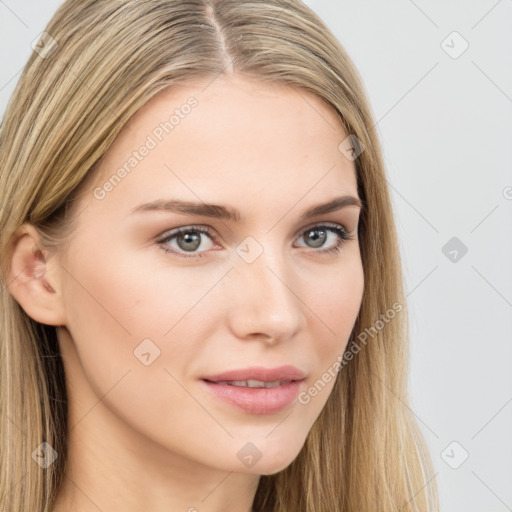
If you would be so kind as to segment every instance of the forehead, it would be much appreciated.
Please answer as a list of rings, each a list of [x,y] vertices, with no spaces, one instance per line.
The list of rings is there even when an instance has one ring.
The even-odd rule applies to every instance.
[[[149,201],[172,196],[190,200],[232,204],[237,209],[251,208],[262,203],[290,206],[307,195],[312,201],[328,199],[339,192],[357,195],[355,165],[337,147],[347,135],[336,113],[322,100],[310,92],[281,84],[275,85],[251,79],[237,77],[170,87],[157,94],[132,117],[105,156],[99,168],[94,187],[105,191],[105,200],[97,201],[95,206],[126,213],[143,200]]]

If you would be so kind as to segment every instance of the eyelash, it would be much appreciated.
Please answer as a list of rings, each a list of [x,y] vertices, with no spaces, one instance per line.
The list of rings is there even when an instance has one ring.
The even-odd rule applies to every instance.
[[[157,243],[164,252],[173,254],[185,258],[191,258],[204,257],[204,254],[200,253],[192,253],[188,255],[170,248],[165,244],[181,234],[188,233],[198,233],[208,235],[213,241],[213,234],[210,228],[191,225],[187,227],[177,229],[167,234],[163,239],[157,240]],[[353,234],[348,232],[342,225],[333,225],[319,224],[307,228],[301,232],[301,236],[310,231],[319,230],[324,230],[329,231],[338,235],[338,242],[335,246],[328,249],[313,251],[325,255],[339,252],[342,247],[346,242],[355,238]]]

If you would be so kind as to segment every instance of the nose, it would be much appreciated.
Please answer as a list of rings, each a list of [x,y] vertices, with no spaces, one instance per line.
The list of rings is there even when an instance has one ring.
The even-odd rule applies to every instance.
[[[230,305],[229,316],[230,325],[233,332],[239,339],[260,339],[272,344],[285,340],[292,337],[303,328],[305,320],[304,313],[304,303],[301,299],[297,280],[289,263],[280,258],[270,257],[269,252],[265,251],[253,262],[238,261],[229,278],[233,287],[231,289],[233,300]]]

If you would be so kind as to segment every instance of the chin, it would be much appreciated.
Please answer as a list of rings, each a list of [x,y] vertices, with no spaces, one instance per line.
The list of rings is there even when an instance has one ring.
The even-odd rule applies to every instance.
[[[288,467],[292,463],[294,459],[290,459],[284,464],[275,465],[277,464],[256,465],[252,470],[256,474],[269,476],[267,475],[273,475],[278,473],[282,471]]]
[[[259,461],[252,467],[247,469],[249,472],[261,475],[272,475],[284,470],[296,459],[298,453],[294,452],[290,452],[286,453],[267,454],[266,458],[264,453]]]

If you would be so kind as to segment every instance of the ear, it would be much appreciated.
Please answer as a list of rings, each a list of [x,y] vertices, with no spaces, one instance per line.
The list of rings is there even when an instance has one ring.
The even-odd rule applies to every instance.
[[[55,254],[50,256],[48,252],[40,249],[40,237],[36,229],[31,224],[25,223],[20,227],[16,233],[11,256],[10,272],[8,276],[8,290],[27,314],[35,321],[49,325],[65,325],[66,321],[60,285],[60,266]]]

